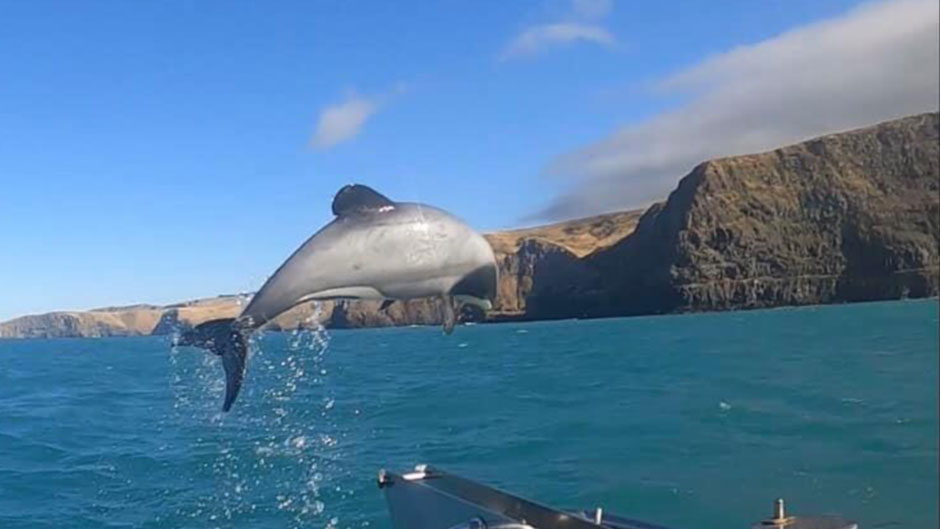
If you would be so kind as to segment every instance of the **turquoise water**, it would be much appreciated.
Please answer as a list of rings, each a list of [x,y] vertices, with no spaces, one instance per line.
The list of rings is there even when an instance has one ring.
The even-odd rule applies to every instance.
[[[270,334],[260,338],[244,391],[231,414],[221,415],[221,370],[214,358],[190,348],[172,352],[165,338],[0,341],[0,527],[283,527],[388,528],[385,505],[373,479],[379,467],[402,471],[422,461],[561,507],[604,505],[607,510],[678,527],[744,528],[768,513],[772,500],[781,495],[798,512],[840,512],[861,521],[863,528],[932,528],[938,526],[938,301],[928,300],[733,313],[462,327],[449,337],[432,328],[379,329],[298,335]]]

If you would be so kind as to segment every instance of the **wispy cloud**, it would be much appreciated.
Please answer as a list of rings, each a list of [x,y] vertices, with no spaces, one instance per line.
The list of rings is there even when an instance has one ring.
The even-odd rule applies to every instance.
[[[571,188],[533,218],[561,218],[644,205],[665,197],[679,179],[698,162],[716,157],[763,151],[825,133],[857,127],[895,117],[937,109],[940,96],[940,28],[938,3],[934,0],[898,0],[864,5],[836,18],[797,28],[774,38],[717,55],[657,83],[657,90],[688,93],[692,96],[686,105],[643,122],[626,126],[605,139],[560,157],[548,166],[546,173],[569,179]]]
[[[505,60],[521,56],[534,54],[555,45],[568,44],[580,41],[610,46],[616,42],[614,36],[603,28],[598,26],[571,22],[573,23],[560,23],[537,26],[526,29],[508,44],[501,54],[501,59]]]
[[[506,45],[500,54],[500,61],[536,54],[550,48],[581,42],[610,47],[616,45],[616,39],[612,33],[594,21],[607,15],[611,10],[613,5],[612,0],[572,0],[571,14],[561,21],[528,27],[523,30]]]
[[[313,147],[323,150],[328,149],[340,143],[351,140],[357,135],[368,120],[379,108],[378,101],[352,94],[343,102],[326,107],[322,110],[318,119],[315,133],[311,141]]]

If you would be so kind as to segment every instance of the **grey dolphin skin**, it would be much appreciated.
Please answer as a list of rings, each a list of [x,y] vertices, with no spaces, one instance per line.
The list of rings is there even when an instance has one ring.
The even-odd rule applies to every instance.
[[[353,299],[386,300],[383,305],[395,300],[435,297],[441,300],[444,311],[444,331],[449,334],[455,326],[458,304],[467,303],[488,311],[496,297],[497,269],[493,252],[488,242],[470,227],[445,211],[423,204],[394,202],[368,187],[356,184],[342,187],[333,199],[332,210],[336,218],[311,237],[287,259],[265,283],[237,318],[206,321],[179,337],[177,345],[201,347],[221,356],[226,376],[226,393],[222,410],[229,411],[241,387],[248,353],[247,339],[249,334],[296,305],[312,300]]]

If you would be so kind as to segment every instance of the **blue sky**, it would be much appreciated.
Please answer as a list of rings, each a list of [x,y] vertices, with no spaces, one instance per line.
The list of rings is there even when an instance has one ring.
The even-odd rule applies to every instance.
[[[764,148],[899,115],[936,109],[936,74],[936,2],[915,0],[864,4],[843,0],[609,2],[604,0],[389,2],[235,2],[13,1],[0,1],[0,196],[0,320],[27,313],[140,302],[161,303],[254,289],[304,239],[329,220],[331,195],[346,182],[366,182],[394,199],[424,201],[448,209],[483,231],[648,204],[665,196],[681,175],[700,159]],[[904,82],[857,86],[903,67]],[[853,60],[853,54],[888,49],[870,61]]]

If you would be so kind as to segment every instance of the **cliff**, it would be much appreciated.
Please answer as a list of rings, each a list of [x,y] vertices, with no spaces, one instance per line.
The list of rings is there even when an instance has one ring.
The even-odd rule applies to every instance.
[[[764,153],[706,161],[692,170],[664,202],[655,204],[647,210],[615,213],[544,226],[487,234],[500,268],[497,304],[487,318],[494,321],[649,314],[937,296],[940,270],[940,114],[930,113],[827,136]],[[138,306],[27,316],[0,324],[1,337],[99,336],[165,334],[177,328],[239,313],[241,297],[225,296],[162,307]],[[330,328],[440,323],[441,311],[433,299],[397,303],[381,312],[377,302],[323,303],[317,316],[311,304],[298,307],[274,321],[271,328],[289,329],[319,321]],[[483,315],[467,311],[464,319],[482,319]]]
[[[770,152],[703,162],[684,178],[665,203],[655,205],[645,213],[632,236],[588,258],[603,281],[584,294],[577,308],[586,316],[621,315],[748,308],[936,296],[938,292],[938,251],[940,216],[940,119],[936,112],[888,122],[858,130],[826,136]]]

